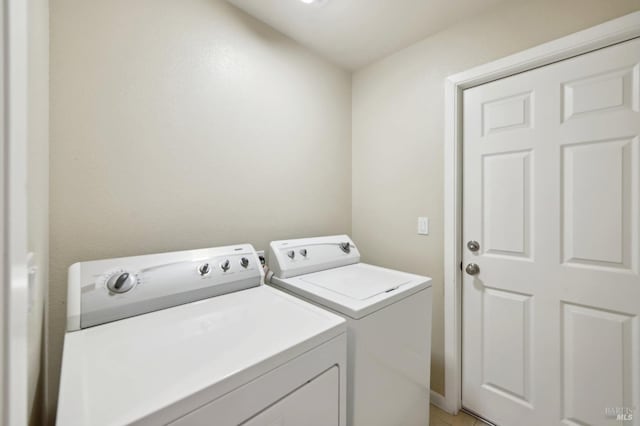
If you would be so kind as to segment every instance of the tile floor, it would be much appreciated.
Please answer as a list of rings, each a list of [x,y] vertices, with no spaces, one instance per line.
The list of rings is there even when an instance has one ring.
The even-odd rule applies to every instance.
[[[486,426],[486,423],[476,419],[465,413],[461,412],[457,415],[453,416],[432,405],[430,407],[430,426]]]

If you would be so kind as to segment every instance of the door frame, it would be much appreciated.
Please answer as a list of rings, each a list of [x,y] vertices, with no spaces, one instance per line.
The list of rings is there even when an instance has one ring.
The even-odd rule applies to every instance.
[[[10,426],[27,425],[27,382],[28,378],[27,347],[28,284],[27,261],[27,104],[28,93],[27,82],[28,68],[27,55],[28,39],[27,2],[22,0],[0,0],[0,111],[2,127],[0,134],[0,240],[1,247],[0,266],[0,352],[0,423]]]
[[[463,121],[462,108],[463,91],[469,88],[507,77],[632,39],[640,36],[640,10],[593,27],[448,77],[445,81],[444,202],[444,341],[445,397],[432,393],[432,401],[450,413],[455,414],[462,408],[462,312],[461,308],[462,290],[462,273],[461,269],[462,253],[462,128]]]

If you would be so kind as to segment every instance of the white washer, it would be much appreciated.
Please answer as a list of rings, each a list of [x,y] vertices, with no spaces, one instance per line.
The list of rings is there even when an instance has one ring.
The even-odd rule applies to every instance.
[[[268,278],[272,284],[288,292],[339,314],[348,320],[347,423],[351,426],[423,426],[429,423],[431,314],[432,294],[430,278],[360,263],[360,254],[352,240],[346,235],[271,242],[269,254],[269,266],[274,275]]]
[[[262,284],[264,275],[256,250],[246,244],[234,246],[87,262],[72,265],[69,270],[68,309],[68,328],[65,338],[57,421],[57,425],[205,425],[274,425],[317,425],[346,425],[346,328],[345,319]]]

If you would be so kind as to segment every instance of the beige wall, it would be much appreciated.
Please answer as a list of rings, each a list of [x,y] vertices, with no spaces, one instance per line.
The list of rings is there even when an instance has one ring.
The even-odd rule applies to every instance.
[[[48,205],[49,185],[49,29],[48,0],[28,0],[28,7],[28,142],[27,146],[28,162],[27,166],[28,250],[34,253],[34,265],[37,269],[34,284],[29,297],[32,302],[28,315],[28,403],[30,424],[39,424],[43,397],[44,371],[43,367],[44,341],[44,315],[48,283],[49,217]]]
[[[353,77],[353,110],[352,173],[353,211],[352,234],[366,261],[434,277],[432,389],[444,393],[443,342],[443,131],[444,79],[449,75],[640,9],[640,0],[531,0],[509,2],[484,14],[471,18],[356,72]],[[430,216],[430,236],[416,236],[417,217],[421,215]]]
[[[51,7],[51,241],[50,331],[49,418],[56,399],[65,315],[67,267],[75,261],[248,242],[263,250],[272,239],[351,232],[351,75],[313,55],[285,37],[219,0],[110,0],[106,1],[54,0]]]

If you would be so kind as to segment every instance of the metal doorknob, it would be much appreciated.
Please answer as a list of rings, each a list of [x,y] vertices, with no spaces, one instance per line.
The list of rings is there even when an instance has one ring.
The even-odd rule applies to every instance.
[[[466,273],[470,275],[477,275],[480,271],[480,269],[478,265],[474,263],[471,263],[467,265],[465,269]]]
[[[479,250],[480,246],[478,242],[473,240],[472,240],[467,243],[467,247],[470,251],[475,252],[476,252]]]

